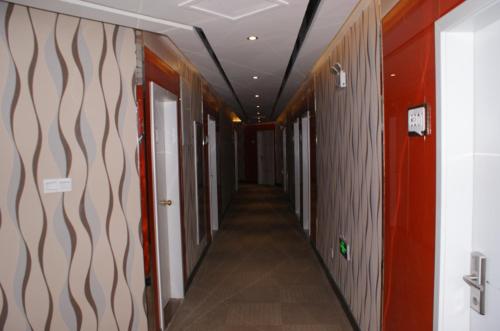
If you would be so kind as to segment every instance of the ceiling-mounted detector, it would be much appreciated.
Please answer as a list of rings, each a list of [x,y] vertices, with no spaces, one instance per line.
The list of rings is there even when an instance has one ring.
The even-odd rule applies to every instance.
[[[336,79],[335,83],[337,87],[341,88],[345,88],[347,85],[346,77],[346,73],[342,68],[341,64],[339,63],[337,63],[330,67],[332,73],[335,75]]]

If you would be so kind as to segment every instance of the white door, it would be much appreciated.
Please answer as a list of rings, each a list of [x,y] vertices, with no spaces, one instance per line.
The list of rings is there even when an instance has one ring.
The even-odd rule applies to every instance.
[[[150,86],[151,122],[152,144],[153,184],[153,198],[155,202],[154,215],[155,224],[154,241],[156,252],[157,280],[160,291],[158,306],[161,325],[165,327],[163,311],[171,298],[183,298],[184,292],[182,268],[182,252],[180,214],[179,174],[178,151],[177,110],[177,97],[151,81]]]
[[[301,121],[302,126],[302,159],[302,197],[303,213],[302,217],[303,221],[303,229],[309,234],[310,222],[310,145],[309,112],[308,111]]]
[[[263,185],[275,185],[275,165],[274,140],[274,131],[268,130],[261,130],[257,132],[257,143],[258,165],[258,184]]]
[[[438,120],[437,226],[436,271],[435,330],[458,331],[500,331],[500,129],[500,7],[500,0],[468,0],[437,22],[436,26],[438,95],[437,106]],[[471,256],[479,254],[485,258],[485,268],[479,274],[471,268]]]
[[[299,120],[294,121],[294,134],[293,138],[294,148],[294,177],[295,207],[295,211],[296,215],[300,218],[301,204],[301,182],[300,178],[301,174],[300,167],[301,167],[300,162],[300,152],[301,154],[300,145],[300,129],[299,124],[300,126]]]
[[[218,210],[218,203],[217,180],[217,148],[216,144],[217,140],[216,131],[216,122],[213,118],[209,116],[208,119],[208,133],[209,155],[209,169],[210,211],[210,219],[212,231],[217,231],[219,227]]]

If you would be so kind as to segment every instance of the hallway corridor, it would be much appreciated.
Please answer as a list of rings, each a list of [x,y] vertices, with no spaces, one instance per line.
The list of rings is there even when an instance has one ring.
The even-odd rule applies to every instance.
[[[277,188],[243,185],[233,201],[224,219],[221,230],[215,237],[183,302],[171,323],[169,330],[223,330],[254,331],[275,330],[333,331],[352,330],[349,322],[326,277],[310,245],[303,236],[296,225],[294,216],[289,210],[283,193]]]

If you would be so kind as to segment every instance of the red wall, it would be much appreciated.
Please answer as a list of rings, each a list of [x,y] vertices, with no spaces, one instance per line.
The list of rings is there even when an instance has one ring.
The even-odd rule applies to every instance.
[[[385,173],[384,240],[384,286],[383,329],[389,331],[432,331],[433,315],[434,275],[436,160],[435,107],[435,67],[434,22],[463,0],[402,0],[383,20],[383,65],[385,129]],[[407,137],[407,108],[425,103],[430,108],[431,132],[427,137]]]

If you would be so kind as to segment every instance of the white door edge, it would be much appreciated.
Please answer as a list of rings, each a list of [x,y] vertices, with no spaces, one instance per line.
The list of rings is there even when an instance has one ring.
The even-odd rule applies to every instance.
[[[472,249],[471,235],[472,231],[472,170],[470,176],[465,176],[459,167],[473,168],[473,126],[474,70],[472,65],[474,56],[473,43],[473,30],[482,21],[474,21],[474,17],[481,13],[486,13],[491,6],[500,3],[500,0],[468,0],[437,21],[435,25],[436,61],[436,132],[437,136],[436,149],[436,224],[434,306],[433,331],[468,331],[470,327],[470,309],[469,304],[470,288],[458,275],[469,274],[470,260],[462,258],[469,255]],[[460,190],[456,189],[456,183],[460,183]]]

